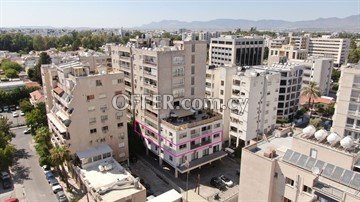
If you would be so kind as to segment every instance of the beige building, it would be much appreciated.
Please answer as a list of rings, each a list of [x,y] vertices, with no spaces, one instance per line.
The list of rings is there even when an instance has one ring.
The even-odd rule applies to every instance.
[[[264,47],[264,39],[261,37],[246,37],[229,35],[227,36],[222,36],[218,38],[212,38],[211,40],[209,52],[209,64],[218,66],[225,65],[251,66],[256,65],[261,65],[263,61]]]
[[[269,51],[268,63],[269,65],[274,64],[276,64],[280,62],[284,63],[285,62],[289,59],[292,59],[303,60],[307,58],[308,51],[305,49],[299,49],[297,46],[293,45],[282,45],[281,47],[275,48],[270,48]]]
[[[206,48],[207,45],[205,41],[175,41],[173,46],[158,46],[154,43],[149,47],[143,47],[136,44],[129,44],[125,46],[111,46],[113,67],[118,70],[123,72],[125,76],[125,91],[127,95],[148,95],[144,98],[145,106],[137,104],[129,107],[128,114],[135,117],[135,131],[144,138],[144,143],[148,150],[159,156],[159,165],[164,161],[174,168],[176,178],[179,172],[184,173],[221,158],[227,155],[222,151],[222,122],[221,115],[209,110],[193,109],[184,109],[180,104],[185,98],[192,100],[196,98],[205,99]],[[162,106],[159,97],[165,95],[174,98],[170,101],[174,108],[166,108]],[[190,162],[188,166],[184,166],[186,162]]]
[[[240,174],[239,193],[238,200],[242,202],[255,201],[282,201],[286,202],[293,201],[329,201],[333,202],[337,201],[352,202],[360,200],[359,145],[355,144],[351,139],[341,139],[337,134],[333,133],[329,135],[326,131],[322,130],[315,132],[315,128],[305,129],[305,130],[292,136],[286,134],[269,137],[259,142],[255,142],[242,149],[242,158]]]
[[[350,136],[356,139],[360,139],[360,65],[359,64],[355,65],[349,65],[341,67],[341,76],[339,82],[339,88],[337,92],[337,99],[335,107],[335,112],[333,118],[333,123],[332,130],[337,133],[342,137],[346,136]]]
[[[127,121],[126,115],[121,111],[117,111],[112,105],[112,98],[116,95],[124,92],[124,77],[122,73],[108,72],[106,67],[91,68],[85,64],[78,62],[71,62],[58,65],[43,65],[41,69],[47,113],[49,127],[53,134],[50,141],[55,145],[65,145],[73,154],[78,151],[85,150],[103,143],[109,144],[113,151],[113,157],[119,161],[124,161],[128,159]]]
[[[236,66],[218,67],[210,66],[207,71],[206,78],[206,94],[208,98],[214,98],[219,100],[219,103],[225,104],[227,108],[218,108],[217,112],[223,115],[224,127],[224,139],[231,146],[247,145],[253,139],[258,138],[274,129],[276,121],[279,89],[280,81],[280,74],[276,72],[268,71],[264,69],[257,69],[237,67]],[[229,109],[229,106],[234,107]]]
[[[310,56],[312,57],[309,57],[305,60],[288,60],[289,63],[293,63],[297,64],[302,65],[304,66],[303,83],[303,87],[308,85],[311,81],[316,82],[319,88],[321,95],[325,96],[328,95],[330,88],[331,80],[331,76],[334,64],[334,62],[332,58],[328,58],[316,57]]]

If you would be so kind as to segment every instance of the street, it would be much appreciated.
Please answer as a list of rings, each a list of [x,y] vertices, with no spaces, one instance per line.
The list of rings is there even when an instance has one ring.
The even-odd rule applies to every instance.
[[[51,188],[45,178],[43,171],[38,162],[38,157],[35,150],[32,140],[32,136],[29,134],[23,134],[23,132],[27,127],[20,127],[22,128],[11,129],[17,136],[12,140],[12,144],[14,144],[17,150],[14,166],[12,168],[12,174],[14,185],[14,189],[3,193],[3,189],[0,193],[0,201],[4,201],[5,199],[13,197],[17,197],[21,201],[34,202],[47,201],[51,202],[53,201],[57,201],[55,194],[53,194]]]

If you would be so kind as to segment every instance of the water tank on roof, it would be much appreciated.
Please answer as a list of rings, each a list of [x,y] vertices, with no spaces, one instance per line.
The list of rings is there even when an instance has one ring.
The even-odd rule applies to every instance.
[[[309,136],[313,135],[316,131],[316,129],[313,125],[309,125],[302,130],[302,131],[305,136]]]
[[[333,132],[333,133],[330,134],[327,138],[327,140],[329,144],[333,144],[339,141],[340,140],[340,136],[337,134]]]
[[[315,138],[320,141],[321,140],[325,139],[328,135],[328,132],[326,130],[322,129],[317,131],[314,133]]]
[[[347,136],[341,140],[340,143],[341,146],[346,149],[351,148],[354,144],[354,140],[351,138],[353,137]]]
[[[252,72],[249,74],[253,77],[259,76],[258,75],[258,73],[256,72]]]

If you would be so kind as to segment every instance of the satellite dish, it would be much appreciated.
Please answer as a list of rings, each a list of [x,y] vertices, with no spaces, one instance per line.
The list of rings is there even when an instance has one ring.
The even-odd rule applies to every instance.
[[[320,169],[317,167],[313,167],[312,169],[312,173],[316,175],[319,175],[320,173]]]

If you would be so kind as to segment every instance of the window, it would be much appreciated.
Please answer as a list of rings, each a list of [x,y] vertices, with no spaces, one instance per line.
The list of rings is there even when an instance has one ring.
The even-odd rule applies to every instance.
[[[179,139],[182,139],[187,137],[187,134],[185,132],[184,134],[180,134],[179,137]]]
[[[124,126],[124,124],[122,123],[118,123],[117,125],[119,128]]]
[[[219,137],[221,135],[218,133],[216,135],[215,133],[213,137],[214,139]]]
[[[191,67],[191,74],[195,74],[195,66],[193,64]]]
[[[109,128],[108,130],[108,126],[106,126],[102,127],[103,134],[104,133],[108,132]]]
[[[216,125],[215,123],[214,128],[219,128],[221,124],[219,123],[217,124]]]
[[[195,52],[195,44],[192,44],[192,52]]]
[[[113,79],[112,82],[113,85],[119,84],[123,82],[123,80],[121,79]]]
[[[285,182],[287,185],[294,186],[294,180],[291,179],[287,177],[285,178]]]
[[[220,95],[224,95],[224,91],[222,90],[220,90]]]
[[[88,106],[88,111],[94,111],[95,110],[95,106],[90,106],[89,108]]]
[[[106,94],[99,94],[99,99],[102,99],[107,97]]]
[[[195,55],[192,55],[191,59],[191,63],[194,64],[195,62]]]
[[[312,148],[310,150],[310,157],[315,158],[316,160],[317,156],[317,150]]]
[[[121,112],[117,112],[115,115],[116,119],[121,119],[123,115],[123,113]]]
[[[90,134],[92,134],[97,132],[97,131],[96,127],[95,129],[90,129]]]
[[[93,118],[89,118],[89,124],[95,124],[96,122],[96,118],[94,116]]]
[[[188,146],[185,144],[183,144],[179,146],[179,148],[180,150],[186,148]]]
[[[94,99],[96,97],[93,95],[87,95],[87,101],[90,101]]]
[[[221,86],[224,86],[224,81],[222,80],[221,82]]]
[[[194,95],[194,89],[195,91],[194,87],[191,87],[191,95]]]
[[[195,85],[195,78],[193,77],[191,77],[191,85]]]
[[[96,86],[102,86],[102,84],[101,80],[96,80]]]
[[[169,156],[169,160],[172,161],[173,161],[173,160],[172,156]]]
[[[312,192],[312,188],[305,185],[303,185],[303,192],[305,192],[311,194]]]
[[[274,174],[274,178],[278,178],[278,173],[276,171]]]
[[[101,117],[101,121],[104,122],[107,120],[108,120],[108,116],[106,115],[102,115]]]

